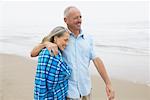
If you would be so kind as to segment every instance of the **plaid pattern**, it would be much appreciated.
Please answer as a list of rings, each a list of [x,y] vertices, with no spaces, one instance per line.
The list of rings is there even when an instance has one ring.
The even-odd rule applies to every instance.
[[[59,51],[58,55],[54,56],[50,56],[50,55],[49,51],[45,48],[40,53],[38,57],[38,62],[36,74],[35,79],[34,96],[34,100],[66,100],[67,93],[68,87],[68,79],[71,73],[70,74],[71,70],[68,67],[66,63],[64,62],[61,54],[60,51]]]

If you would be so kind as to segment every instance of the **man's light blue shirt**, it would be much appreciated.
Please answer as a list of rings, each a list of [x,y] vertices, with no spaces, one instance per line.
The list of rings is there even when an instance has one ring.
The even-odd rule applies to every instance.
[[[88,95],[91,91],[91,80],[90,73],[89,69],[90,61],[95,58],[95,54],[93,48],[93,41],[92,37],[82,33],[82,30],[79,35],[76,38],[73,33],[70,33],[70,37],[69,42],[63,53],[64,58],[65,62],[67,62],[68,65],[72,70],[71,76],[68,82],[69,89],[68,92],[68,97],[73,98],[78,98],[81,96],[79,95],[84,96]]]

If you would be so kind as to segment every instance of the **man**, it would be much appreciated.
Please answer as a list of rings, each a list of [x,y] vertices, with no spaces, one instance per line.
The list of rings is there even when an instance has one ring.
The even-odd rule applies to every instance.
[[[69,88],[68,93],[67,100],[91,100],[91,82],[89,70],[89,65],[91,60],[92,60],[98,71],[104,81],[106,85],[106,92],[109,100],[113,100],[114,98],[114,92],[112,88],[111,82],[108,76],[104,66],[103,63],[99,57],[96,57],[93,48],[93,42],[92,38],[83,33],[83,32],[81,29],[82,17],[80,11],[76,7],[70,6],[71,7],[67,7],[64,12],[64,21],[66,24],[71,33],[70,32],[70,37],[69,42],[66,48],[63,53],[64,60],[66,61],[68,65],[72,70],[71,78],[70,78],[68,82]],[[57,54],[58,49],[56,45],[51,43],[45,42],[47,43],[41,44],[40,44],[33,49],[31,53],[31,56],[37,56],[41,49],[45,47],[47,47],[50,51],[52,50],[54,54]]]

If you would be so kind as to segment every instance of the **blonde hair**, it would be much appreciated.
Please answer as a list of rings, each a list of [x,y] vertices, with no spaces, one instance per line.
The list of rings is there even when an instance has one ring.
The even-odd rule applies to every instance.
[[[47,41],[48,41],[53,43],[54,42],[54,38],[55,36],[59,37],[64,36],[62,35],[66,32],[69,32],[68,29],[64,28],[66,27],[60,26],[58,26],[54,28],[48,35],[43,38],[41,43],[43,43]]]

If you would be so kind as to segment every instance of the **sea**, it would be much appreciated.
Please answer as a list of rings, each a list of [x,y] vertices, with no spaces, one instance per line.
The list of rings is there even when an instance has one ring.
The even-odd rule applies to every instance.
[[[103,25],[99,26],[97,26],[94,28],[83,27],[83,30],[85,30],[85,33],[88,34],[92,35],[94,39],[94,46],[96,54],[102,58],[111,78],[112,78],[131,81],[137,83],[145,84],[150,85],[150,63],[149,59],[150,53],[150,29],[149,22],[147,21],[141,21],[137,22],[130,22],[108,23],[103,23]],[[53,27],[54,26],[49,26],[31,25],[25,25],[21,25],[1,26],[0,29],[0,53],[14,54],[26,57],[30,59],[30,53],[34,46],[41,42],[42,38],[47,34],[48,34]],[[94,74],[96,69],[92,69],[93,72],[90,73]]]

